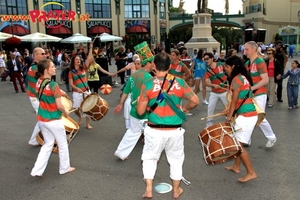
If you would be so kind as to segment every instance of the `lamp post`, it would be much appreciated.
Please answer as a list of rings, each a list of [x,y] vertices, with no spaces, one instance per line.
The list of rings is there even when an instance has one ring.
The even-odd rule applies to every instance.
[[[157,25],[157,20],[158,22],[157,13],[157,4],[158,0],[153,0],[154,5],[154,9],[155,21],[155,35],[157,39],[158,33],[157,28],[158,30]]]
[[[117,22],[118,30],[118,34],[120,37],[120,1],[122,0],[115,0],[115,5],[117,17]]]

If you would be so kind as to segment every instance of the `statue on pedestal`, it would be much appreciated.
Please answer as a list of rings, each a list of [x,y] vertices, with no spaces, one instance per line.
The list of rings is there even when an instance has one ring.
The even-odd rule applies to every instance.
[[[208,2],[208,0],[198,0],[197,7],[198,14],[199,13],[205,13],[207,8]]]

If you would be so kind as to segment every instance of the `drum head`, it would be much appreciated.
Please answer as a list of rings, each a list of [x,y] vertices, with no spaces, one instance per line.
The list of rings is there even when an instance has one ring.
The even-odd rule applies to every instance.
[[[93,94],[89,95],[85,98],[81,104],[81,107],[80,105],[82,112],[87,112],[94,108],[95,104],[96,106],[98,102],[98,94]]]
[[[79,124],[78,126],[77,122],[75,122],[72,118],[68,117],[67,118],[63,116],[62,115],[62,120],[65,127],[65,129],[69,128],[73,130],[73,129],[78,130],[79,128]]]
[[[159,183],[154,186],[154,191],[161,194],[167,193],[171,191],[172,191],[172,186],[170,184],[166,183]]]
[[[61,99],[62,103],[66,110],[71,110],[72,108],[73,103],[71,99],[67,96],[61,96]]]

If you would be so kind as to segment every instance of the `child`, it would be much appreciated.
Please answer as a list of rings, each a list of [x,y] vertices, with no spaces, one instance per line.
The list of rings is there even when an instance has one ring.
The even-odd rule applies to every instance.
[[[294,108],[298,108],[298,95],[300,80],[300,66],[298,61],[297,60],[293,60],[291,64],[292,69],[289,70],[280,78],[284,79],[289,76],[289,78],[287,84],[287,88],[288,106],[289,106],[288,109],[290,110]]]

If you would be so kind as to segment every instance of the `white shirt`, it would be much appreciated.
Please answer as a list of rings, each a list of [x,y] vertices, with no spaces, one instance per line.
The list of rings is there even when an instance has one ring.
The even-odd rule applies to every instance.
[[[58,65],[60,65],[62,60],[62,53],[60,53],[57,57]]]
[[[18,69],[17,64],[15,60],[12,60],[12,62],[14,66],[14,71],[18,71]]]

